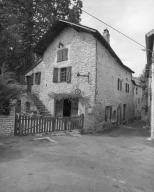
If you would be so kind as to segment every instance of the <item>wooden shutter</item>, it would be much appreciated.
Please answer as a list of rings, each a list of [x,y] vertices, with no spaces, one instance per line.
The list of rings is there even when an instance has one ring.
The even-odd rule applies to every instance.
[[[63,99],[59,99],[61,100],[56,100],[55,103],[55,116],[60,117],[64,116],[63,115]]]
[[[34,75],[33,73],[31,76],[31,80],[30,84],[33,85]]]
[[[38,85],[40,85],[41,79],[41,72],[38,72]]]
[[[78,115],[78,99],[73,99],[72,101],[71,112],[71,116],[74,116]]]
[[[62,50],[62,55],[63,53],[62,60],[64,61],[68,60],[68,48],[66,48]]]
[[[58,82],[58,68],[54,68],[53,71],[53,82],[56,83]]]
[[[67,67],[67,75],[66,79],[67,83],[71,83],[71,78],[72,74],[71,73],[72,69],[71,65],[70,67]]]
[[[119,79],[118,77],[118,83],[117,88],[119,91]]]
[[[57,53],[57,62],[61,62],[62,60],[62,51],[64,50],[58,50]]]

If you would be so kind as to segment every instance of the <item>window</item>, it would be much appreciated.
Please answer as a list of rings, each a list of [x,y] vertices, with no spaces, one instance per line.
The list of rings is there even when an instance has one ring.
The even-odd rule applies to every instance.
[[[53,71],[53,81],[54,83],[63,82],[71,83],[71,75],[72,67],[66,67],[64,68],[54,68]]]
[[[118,78],[118,85],[117,89],[121,91],[122,91],[122,80]]]
[[[40,85],[41,77],[41,72],[37,72],[36,74],[35,72],[35,83],[36,85]]]
[[[136,96],[138,93],[138,88],[136,88]]]
[[[110,106],[106,106],[105,109],[105,121],[111,121],[112,111],[112,107]]]
[[[126,83],[125,88],[126,93],[129,93],[129,85],[130,84]]]
[[[67,70],[67,68],[61,68],[60,73],[60,82],[66,82]]]
[[[68,48],[64,48],[57,51],[57,62],[65,61],[68,60]]]

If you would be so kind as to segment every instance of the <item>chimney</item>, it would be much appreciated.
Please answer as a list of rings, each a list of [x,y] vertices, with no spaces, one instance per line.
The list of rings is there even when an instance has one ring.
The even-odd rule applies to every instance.
[[[110,37],[109,30],[107,29],[105,29],[103,33],[103,36],[106,41],[110,44]]]

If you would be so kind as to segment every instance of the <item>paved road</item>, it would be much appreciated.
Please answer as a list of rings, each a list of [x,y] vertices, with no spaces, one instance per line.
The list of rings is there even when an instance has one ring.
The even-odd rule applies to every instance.
[[[124,127],[103,136],[88,136],[84,135],[80,137],[64,136],[56,136],[52,137],[57,143],[42,140],[33,141],[33,137],[16,137],[7,139],[2,137],[0,140],[0,192],[154,192],[154,143],[148,142],[143,134],[137,134],[140,133],[134,129]]]

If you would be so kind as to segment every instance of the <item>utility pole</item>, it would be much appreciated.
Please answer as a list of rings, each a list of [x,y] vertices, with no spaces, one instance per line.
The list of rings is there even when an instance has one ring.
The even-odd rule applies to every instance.
[[[151,74],[151,139],[154,139],[154,51],[152,51],[152,59]],[[153,44],[154,46],[154,41]]]

